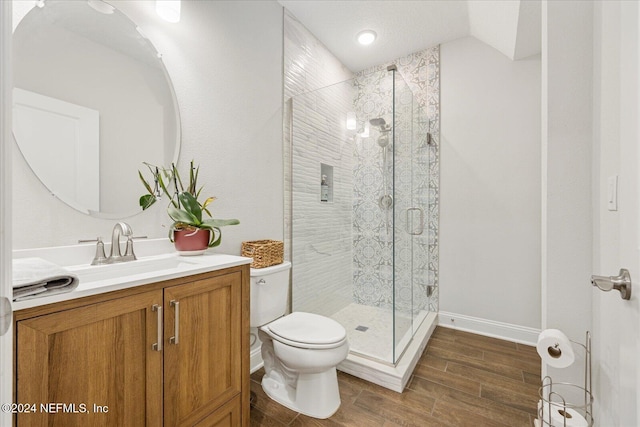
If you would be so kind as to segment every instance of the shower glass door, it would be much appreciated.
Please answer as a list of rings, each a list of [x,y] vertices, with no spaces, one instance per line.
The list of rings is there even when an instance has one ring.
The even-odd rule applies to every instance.
[[[320,314],[334,319],[346,328],[352,354],[389,365],[397,363],[427,312],[428,249],[429,149],[427,142],[428,121],[407,84],[397,72],[384,69],[358,76],[353,79],[292,97],[288,105],[287,152],[289,176],[287,209],[291,227],[288,245],[291,249],[292,273],[292,309]]]
[[[393,142],[393,216],[394,220],[393,237],[394,246],[393,255],[393,322],[394,364],[399,360],[420,324],[426,317],[428,305],[428,259],[429,168],[430,164],[429,133],[429,121],[416,100],[412,91],[398,72],[393,72],[394,85],[393,104],[394,111]]]

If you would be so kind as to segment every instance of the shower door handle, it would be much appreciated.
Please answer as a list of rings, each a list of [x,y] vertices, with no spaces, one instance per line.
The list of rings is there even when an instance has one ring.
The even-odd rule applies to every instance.
[[[406,210],[406,215],[407,233],[413,235],[421,235],[424,230],[424,210],[419,207],[411,207]],[[416,210],[420,214],[419,218],[420,218],[419,228],[417,231],[413,226],[413,214]],[[411,229],[409,229],[409,224],[411,224]]]

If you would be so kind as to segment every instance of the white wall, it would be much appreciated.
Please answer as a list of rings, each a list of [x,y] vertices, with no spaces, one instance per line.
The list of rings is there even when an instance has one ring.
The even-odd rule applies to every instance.
[[[540,62],[539,55],[515,62],[471,36],[441,45],[441,167],[440,300],[441,322],[448,326],[460,325],[459,316],[477,318],[462,326],[483,333],[493,333],[482,329],[482,321],[502,322],[509,333],[509,327],[540,328]]]
[[[200,178],[206,192],[219,198],[212,206],[213,216],[220,218],[238,218],[242,224],[223,229],[223,243],[216,251],[239,255],[242,240],[283,237],[282,140],[282,8],[274,1],[210,2],[191,1],[182,3],[182,20],[176,24],[167,23],[155,14],[153,1],[117,1],[113,3],[139,25],[160,52],[174,84],[182,120],[182,148],[179,164],[184,168],[192,158],[201,165]],[[77,240],[109,235],[114,221],[97,219],[83,215],[52,198],[30,171],[18,152],[14,149],[13,249],[72,244]],[[163,206],[158,204],[150,210],[127,219],[137,236],[165,237],[170,221]],[[137,174],[137,169],[120,173]],[[37,223],[37,233],[30,227]]]
[[[591,292],[589,279],[592,272],[592,170],[592,135],[593,1],[550,1],[543,3],[542,13],[543,33],[542,85],[543,147],[543,176],[542,195],[543,207],[542,230],[542,279],[543,289],[542,312],[542,327],[560,329],[572,339],[583,343],[585,332],[591,328]],[[582,364],[575,364],[570,369],[542,371],[558,381],[582,382]]]

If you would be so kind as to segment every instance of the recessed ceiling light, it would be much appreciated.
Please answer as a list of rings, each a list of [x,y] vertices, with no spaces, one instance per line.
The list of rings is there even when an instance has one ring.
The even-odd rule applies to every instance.
[[[372,30],[364,30],[359,33],[358,32],[357,38],[358,42],[363,45],[368,45],[372,43],[376,40],[377,34]]]
[[[156,0],[156,13],[162,18],[167,21],[172,23],[176,23],[180,21],[181,4],[181,0]]]

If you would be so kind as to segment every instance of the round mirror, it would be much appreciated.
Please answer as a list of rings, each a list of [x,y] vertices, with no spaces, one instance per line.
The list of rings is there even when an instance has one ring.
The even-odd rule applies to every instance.
[[[47,0],[38,2],[21,20],[13,35],[13,72],[14,84],[13,131],[18,147],[32,170],[52,194],[73,208],[90,215],[105,218],[123,218],[140,212],[138,200],[144,189],[138,177],[138,171],[144,168],[143,162],[169,167],[178,158],[180,137],[179,113],[172,85],[160,55],[136,25],[121,12],[102,0],[72,1]]]

